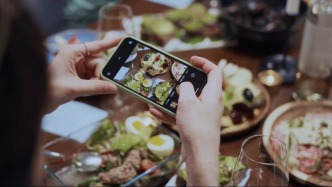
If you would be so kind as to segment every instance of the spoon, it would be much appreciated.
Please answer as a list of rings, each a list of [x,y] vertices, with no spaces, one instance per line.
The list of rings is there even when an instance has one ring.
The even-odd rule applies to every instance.
[[[48,157],[58,158],[62,158],[60,159],[62,160],[53,162],[50,164],[59,164],[70,160],[75,166],[79,172],[92,172],[97,170],[102,162],[102,159],[99,153],[95,152],[88,151],[84,152],[75,153],[67,156],[63,154],[57,152],[46,150],[45,151],[44,149],[43,154]]]

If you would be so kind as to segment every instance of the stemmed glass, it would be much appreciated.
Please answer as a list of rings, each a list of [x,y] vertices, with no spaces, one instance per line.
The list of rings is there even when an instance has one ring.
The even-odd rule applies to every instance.
[[[135,32],[133,20],[133,14],[132,10],[130,6],[125,4],[119,4],[112,2],[102,6],[99,10],[98,21],[98,27],[99,39],[110,39],[125,35],[130,35],[135,36]]]
[[[255,135],[248,138],[242,143],[241,150],[238,156],[237,161],[234,168],[231,180],[231,186],[288,186],[289,177],[288,172],[288,164],[287,149],[284,143],[277,139],[267,135]]]

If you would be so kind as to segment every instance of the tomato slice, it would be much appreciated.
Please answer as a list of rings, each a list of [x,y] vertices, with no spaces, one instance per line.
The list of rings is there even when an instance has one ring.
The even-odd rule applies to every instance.
[[[141,166],[141,168],[142,172],[143,172],[155,166],[156,165],[152,160],[148,159],[143,159],[140,164]],[[160,168],[155,169],[152,173],[151,171],[150,175],[155,175],[159,173],[160,172]]]

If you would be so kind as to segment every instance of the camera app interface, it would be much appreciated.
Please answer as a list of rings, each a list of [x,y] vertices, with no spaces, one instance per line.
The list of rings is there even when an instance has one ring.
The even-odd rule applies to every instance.
[[[180,82],[189,81],[193,83],[197,95],[206,83],[206,75],[202,72],[187,65],[176,61],[167,56],[141,44],[142,43],[133,43],[130,40],[128,45],[133,45],[132,49],[127,55],[122,52],[114,55],[116,61],[117,67],[111,67],[117,71],[113,72],[112,79],[117,82],[134,91],[143,96],[175,113],[177,106],[178,96],[178,89]],[[128,52],[128,46],[126,50]],[[121,50],[121,45],[119,49]]]

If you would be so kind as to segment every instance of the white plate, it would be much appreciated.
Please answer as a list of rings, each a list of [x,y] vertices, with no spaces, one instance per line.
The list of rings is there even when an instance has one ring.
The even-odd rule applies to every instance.
[[[89,29],[71,29],[67,30],[61,31],[50,36],[46,38],[45,44],[48,50],[48,61],[50,62],[54,59],[54,54],[65,44],[66,44],[69,39],[74,36],[77,36],[78,41],[76,42],[88,42],[97,40],[98,35],[97,31]]]

